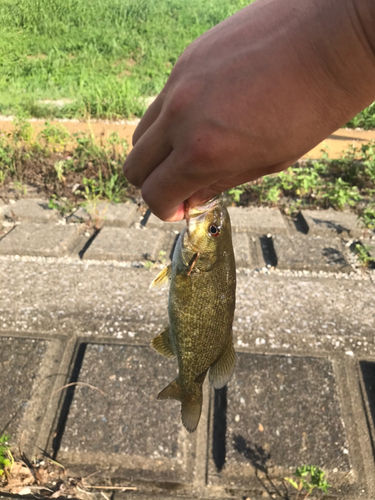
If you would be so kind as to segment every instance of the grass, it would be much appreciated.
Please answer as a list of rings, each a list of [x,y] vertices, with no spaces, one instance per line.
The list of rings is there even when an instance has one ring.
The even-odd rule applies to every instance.
[[[186,3],[179,0],[55,0],[1,0],[0,5],[0,51],[2,58],[0,68],[0,114],[13,114],[20,111],[36,117],[84,117],[88,114],[97,118],[141,116],[145,109],[144,97],[156,95],[162,88],[180,54],[188,44],[205,31],[248,4],[248,0],[190,0]],[[63,99],[58,107],[44,101]]]
[[[145,109],[145,97],[157,95],[165,83],[178,57],[188,44],[205,31],[250,3],[249,0],[141,0],[25,0],[0,0],[0,51],[1,55],[0,74],[0,114],[15,114],[21,111],[30,116],[47,118],[58,117],[80,117],[111,118],[141,116]],[[373,104],[350,122],[348,126],[370,128],[375,126],[375,105]]]

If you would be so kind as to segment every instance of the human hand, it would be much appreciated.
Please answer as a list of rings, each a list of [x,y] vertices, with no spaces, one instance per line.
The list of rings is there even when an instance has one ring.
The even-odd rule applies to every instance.
[[[146,112],[134,133],[133,148],[124,164],[124,172],[129,181],[142,189],[143,198],[155,214],[163,220],[178,220],[184,217],[184,199],[194,205],[234,186],[286,168],[375,99],[375,66],[374,45],[369,47],[367,27],[375,24],[374,1],[357,0],[370,21],[365,25],[349,0],[308,0],[259,0],[203,34],[188,47],[177,62],[162,92]]]

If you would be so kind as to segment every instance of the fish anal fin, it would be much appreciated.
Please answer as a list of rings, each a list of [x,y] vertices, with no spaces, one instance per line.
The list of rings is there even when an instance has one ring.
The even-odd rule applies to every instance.
[[[174,381],[170,383],[167,387],[160,392],[157,397],[158,400],[173,399],[174,399],[181,402],[184,396],[183,392],[180,388],[177,382],[177,378]]]
[[[151,283],[149,287],[150,288],[161,289],[168,286],[170,277],[171,277],[172,271],[172,265],[170,264],[160,271],[158,274]]]
[[[181,402],[181,414],[182,422],[187,431],[191,433],[195,431],[198,425],[200,419],[203,397],[201,389],[197,394],[190,394],[184,391],[179,387],[177,378],[172,383],[167,386],[164,390],[160,392],[157,398],[158,400],[173,399]]]
[[[209,373],[209,379],[214,388],[219,389],[223,387],[227,384],[233,373],[236,359],[235,354],[234,347],[231,341],[227,348],[221,356],[211,365]]]
[[[169,326],[164,330],[151,341],[151,346],[159,353],[167,358],[171,358],[175,356],[175,355],[169,334]]]

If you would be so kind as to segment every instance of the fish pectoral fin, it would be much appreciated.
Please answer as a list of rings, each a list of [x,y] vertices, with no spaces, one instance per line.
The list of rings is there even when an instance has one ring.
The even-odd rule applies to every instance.
[[[169,284],[169,280],[171,276],[172,272],[172,266],[171,264],[162,269],[158,274],[151,283],[149,287],[149,289],[153,288],[157,289],[161,289],[168,286]]]
[[[231,340],[230,344],[221,356],[211,365],[209,373],[209,379],[214,388],[219,389],[225,386],[231,377],[233,373],[235,365],[235,355],[234,346]]]
[[[173,399],[177,400],[181,402],[181,416],[183,425],[190,433],[194,432],[198,425],[200,418],[202,407],[202,403],[203,399],[202,390],[197,394],[192,395],[184,391],[179,387],[177,379],[175,379],[172,383],[167,386],[164,390],[160,392],[157,398],[158,400]]]
[[[151,346],[159,353],[167,358],[171,358],[175,356],[175,355],[169,334],[169,326],[164,330],[151,341]]]

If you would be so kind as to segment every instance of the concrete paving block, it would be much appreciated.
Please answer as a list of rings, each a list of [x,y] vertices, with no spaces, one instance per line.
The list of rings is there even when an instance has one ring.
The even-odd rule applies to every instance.
[[[175,231],[179,233],[186,227],[186,220],[171,222],[166,222],[161,220],[152,213],[146,215],[146,224],[145,224],[147,228],[154,228],[164,230],[170,230]]]
[[[288,231],[288,226],[281,213],[278,209],[265,208],[261,207],[250,207],[246,208],[234,207],[228,207],[228,211],[231,219],[232,228],[233,232],[249,232],[261,235],[270,233],[273,234],[286,234]]]
[[[361,361],[359,364],[360,366],[366,399],[365,404],[368,414],[368,420],[370,431],[372,435],[372,440],[375,440],[375,363],[370,361]]]
[[[39,340],[18,338],[0,338],[0,356],[1,376],[0,399],[0,430],[4,433],[9,434],[14,442],[18,442],[21,433],[24,429],[23,424],[23,419],[28,408],[35,388],[35,384],[39,370],[47,349],[47,342]]]
[[[105,260],[132,261],[150,260],[155,261],[158,259],[159,251],[164,249],[164,244],[165,236],[164,232],[156,229],[146,229],[124,228],[108,227],[104,226],[98,235],[83,256],[84,259]]]
[[[375,241],[373,240],[368,241],[364,240],[365,241],[362,241],[366,248],[368,248],[368,251],[371,258],[375,260]]]
[[[190,479],[189,461],[187,457],[185,440],[188,433],[182,427],[180,416],[180,403],[171,401],[158,402],[156,398],[158,393],[176,377],[177,369],[176,360],[167,360],[156,353],[151,347],[99,344],[88,344],[83,355],[82,365],[79,373],[78,382],[86,383],[93,387],[75,387],[58,453],[58,460],[69,461],[70,466],[89,464],[99,466],[115,473],[117,477],[151,480],[185,482]]]
[[[68,222],[75,222],[79,223],[93,221],[98,228],[104,225],[112,227],[129,227],[136,217],[138,206],[134,203],[129,202],[116,204],[102,201],[96,203],[92,202],[88,203],[84,206],[79,207],[68,219]]]
[[[68,255],[78,244],[82,236],[78,228],[72,225],[59,225],[51,223],[45,223],[41,224],[33,223],[22,223],[9,232],[5,237],[0,240],[0,255],[17,255],[40,256],[50,257],[51,256],[58,257]]]
[[[332,209],[326,210],[302,210],[301,214],[308,228],[308,235],[330,237],[340,234],[352,237],[358,237],[362,235],[363,230],[356,214],[349,212],[344,212],[336,211]]]
[[[338,238],[333,238],[329,239],[320,237],[309,237],[300,235],[292,236],[287,236],[277,235],[273,237],[273,243],[277,259],[277,268],[282,269],[341,272],[351,272],[351,267],[344,257],[342,241]]]
[[[232,237],[235,257],[237,267],[242,267],[257,268],[264,267],[265,264],[264,261],[259,238],[243,233],[233,233]]]
[[[7,205],[6,206],[4,202],[0,197],[0,223],[3,219],[4,221],[4,212],[3,214],[4,209]]]
[[[39,223],[57,221],[63,218],[57,210],[48,208],[48,201],[40,199],[21,199],[12,204],[6,205],[3,209],[3,213],[6,217],[15,221],[35,222]]]
[[[126,342],[148,344],[168,323],[167,312],[168,290],[149,290],[149,285],[161,269],[130,268],[96,262],[78,263],[50,262],[26,262],[21,260],[11,261],[0,259],[0,279],[1,289],[0,312],[0,332],[9,331],[47,334],[55,337],[60,336],[84,335],[89,338],[106,337],[113,339],[122,339]]]
[[[255,486],[260,484],[255,476],[256,472],[267,481],[263,474],[267,472],[272,479],[281,479],[296,467],[302,464],[313,464],[323,468],[336,483],[346,483],[348,475],[352,473],[349,447],[339,400],[337,385],[330,360],[323,358],[244,354],[237,354],[237,363],[233,378],[225,389],[216,391],[213,414],[213,429],[211,437],[211,455],[209,467],[209,484],[218,485]]]
[[[77,210],[68,217],[67,220],[68,223],[87,223],[91,221],[91,216],[86,210],[84,207],[81,206],[77,208]]]

